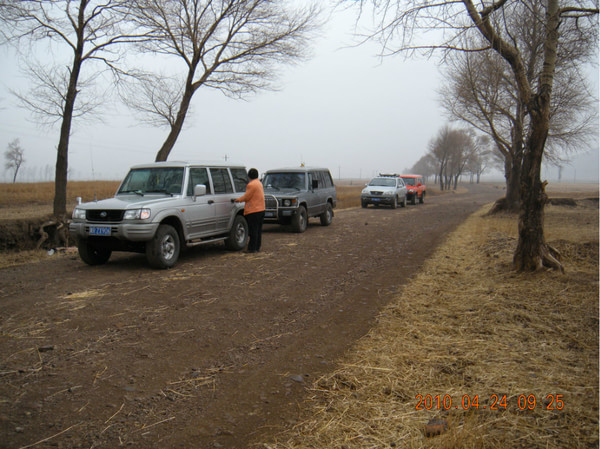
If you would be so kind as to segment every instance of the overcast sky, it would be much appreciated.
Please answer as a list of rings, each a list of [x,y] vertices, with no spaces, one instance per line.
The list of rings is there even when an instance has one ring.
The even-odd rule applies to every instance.
[[[283,68],[279,83],[281,90],[274,92],[263,92],[244,101],[229,99],[219,92],[204,88],[196,93],[193,100],[193,115],[188,117],[185,127],[168,160],[234,160],[262,171],[282,166],[315,165],[328,167],[335,178],[368,178],[380,172],[400,172],[409,169],[427,150],[428,142],[447,121],[438,103],[440,76],[435,60],[406,60],[402,57],[377,58],[377,45],[352,46],[355,15],[349,11],[333,13],[326,24],[321,37],[314,40],[313,58],[298,65]],[[139,124],[126,107],[112,106],[103,115],[104,123],[80,123],[76,125],[70,142],[69,161],[70,179],[121,179],[131,165],[153,161],[168,131]],[[1,47],[0,55],[3,61],[0,76],[0,142],[3,154],[9,142],[19,137],[26,161],[19,179],[23,181],[48,180],[53,177],[58,139],[58,126],[53,129],[41,128],[34,124],[28,111],[19,108],[9,89],[23,89],[24,83],[15,54],[6,47]],[[563,182],[598,180],[598,149],[596,140],[595,147],[577,157],[562,172]],[[553,166],[544,169],[544,178],[556,179],[558,171]],[[0,171],[5,182],[12,180],[11,172]],[[598,73],[593,70],[594,84],[598,92]]]

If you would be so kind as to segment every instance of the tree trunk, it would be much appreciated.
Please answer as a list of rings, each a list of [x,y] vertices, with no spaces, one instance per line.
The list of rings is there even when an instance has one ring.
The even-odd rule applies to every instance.
[[[175,122],[172,124],[171,129],[165,141],[158,152],[155,159],[155,162],[166,161],[176,142],[182,130],[185,119],[188,112],[195,89],[193,85],[193,78],[195,71],[195,65],[194,68],[190,68],[188,74],[184,91]]]
[[[533,97],[528,105],[528,111],[531,121],[531,130],[527,143],[527,149],[523,157],[523,164],[521,176],[521,201],[519,219],[519,239],[513,260],[515,267],[518,271],[533,271],[547,267],[563,271],[559,253],[545,242],[543,226],[544,218],[544,208],[547,198],[545,191],[546,182],[542,183],[541,178],[541,165],[550,122],[550,103],[557,52],[559,19],[558,8],[558,0],[548,0],[546,31],[547,35],[544,47],[544,64],[540,79],[538,94]]]
[[[69,83],[66,95],[60,133],[59,141],[57,149],[57,158],[55,170],[55,191],[53,207],[54,217],[63,218],[67,216],[66,206],[67,196],[68,158],[69,142],[75,102],[77,94],[77,90],[78,78],[81,70],[83,50],[84,16],[85,8],[87,4],[87,0],[82,0],[79,9],[79,25],[78,30],[77,46],[74,50],[74,58],[70,73]]]
[[[517,248],[513,260],[516,271],[533,271],[548,267],[564,271],[560,261],[560,254],[545,242],[543,229],[544,221],[544,207],[547,201],[545,190],[546,182],[542,182],[540,177],[542,156],[547,133],[547,127],[540,123],[532,123],[532,132],[529,141],[527,154],[524,159],[523,170],[521,178],[521,200],[518,229],[519,237]],[[540,122],[540,118],[535,121]]]

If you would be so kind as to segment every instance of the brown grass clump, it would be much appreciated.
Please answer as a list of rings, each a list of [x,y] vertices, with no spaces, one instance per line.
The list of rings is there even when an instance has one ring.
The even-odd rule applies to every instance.
[[[305,410],[305,418],[292,430],[261,446],[270,449],[313,448],[355,449],[360,448],[589,448],[598,446],[598,207],[573,207],[547,207],[546,218],[548,241],[561,252],[567,272],[563,275],[552,272],[519,274],[512,271],[511,261],[516,242],[516,220],[515,216],[483,217],[485,210],[467,220],[425,265],[420,275],[401,291],[394,302],[381,313],[377,326],[356,345],[339,364],[339,369],[315,382]]]

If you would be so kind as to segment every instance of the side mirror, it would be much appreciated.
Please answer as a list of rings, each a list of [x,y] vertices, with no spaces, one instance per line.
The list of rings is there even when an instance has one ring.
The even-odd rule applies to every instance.
[[[199,185],[195,185],[194,188],[193,193],[194,199],[197,197],[206,195],[206,186],[201,184],[197,184]]]
[[[312,189],[317,189],[318,187],[318,180],[314,180],[313,178],[312,183]]]
[[[422,185],[422,184],[420,181],[417,185],[417,187],[423,186]]]

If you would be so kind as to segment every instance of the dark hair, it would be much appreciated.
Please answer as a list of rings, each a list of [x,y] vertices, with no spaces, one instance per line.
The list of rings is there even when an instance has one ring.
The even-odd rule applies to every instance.
[[[248,171],[248,175],[249,179],[257,179],[258,177],[258,170],[254,168],[252,168]]]

